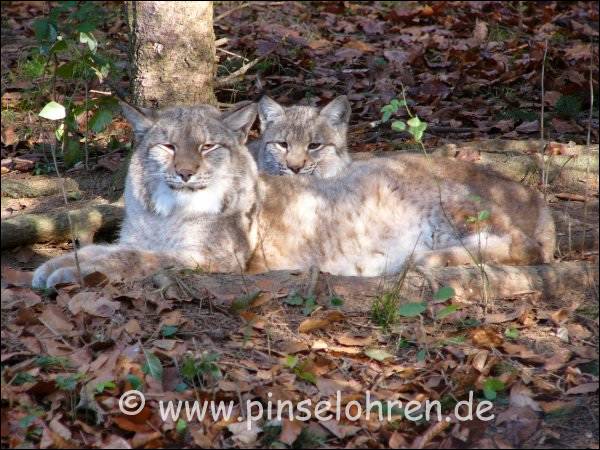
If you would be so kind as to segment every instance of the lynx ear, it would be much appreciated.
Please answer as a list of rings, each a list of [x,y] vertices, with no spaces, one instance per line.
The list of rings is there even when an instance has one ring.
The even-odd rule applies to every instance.
[[[145,108],[135,107],[121,100],[118,100],[122,109],[122,113],[131,125],[134,131],[136,140],[138,140],[154,125],[155,115],[152,110]]]
[[[269,97],[264,95],[259,102],[258,107],[258,112],[260,119],[261,125],[274,120],[285,115],[284,108],[278,103]]]
[[[345,95],[343,95],[338,97],[333,100],[321,110],[320,115],[328,119],[332,123],[338,125],[344,124],[348,124],[350,117],[351,111],[351,107],[350,103]]]
[[[256,118],[257,112],[257,106],[254,102],[248,105],[237,109],[231,112],[226,112],[222,113],[221,118],[226,126],[230,129],[237,132],[240,139],[240,143],[244,144],[247,140],[248,134]]]

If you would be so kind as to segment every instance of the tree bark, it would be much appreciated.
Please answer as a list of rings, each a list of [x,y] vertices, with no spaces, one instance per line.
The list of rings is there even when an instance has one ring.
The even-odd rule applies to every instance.
[[[129,1],[128,6],[128,18],[132,37],[131,46],[131,85],[134,103],[139,106],[153,108],[174,105],[192,105],[201,103],[216,104],[213,88],[215,72],[215,38],[213,28],[213,7],[211,1]]]

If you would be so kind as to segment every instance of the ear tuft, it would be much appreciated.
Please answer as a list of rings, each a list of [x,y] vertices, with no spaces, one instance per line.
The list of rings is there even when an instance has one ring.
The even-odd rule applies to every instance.
[[[328,119],[332,123],[338,125],[344,124],[348,124],[350,118],[351,112],[351,106],[345,94],[334,99],[321,110],[320,115]]]
[[[256,118],[257,112],[257,106],[254,102],[233,111],[227,111],[221,114],[221,118],[227,127],[232,130],[239,133],[241,143],[245,143],[249,132]]]
[[[153,125],[155,120],[153,111],[145,108],[135,107],[121,100],[119,100],[123,115],[131,125],[134,131],[136,139],[140,139]]]
[[[285,111],[283,107],[278,103],[276,101],[265,95],[260,99],[258,106],[258,112],[261,124],[266,124],[266,123],[282,117],[285,115]]]

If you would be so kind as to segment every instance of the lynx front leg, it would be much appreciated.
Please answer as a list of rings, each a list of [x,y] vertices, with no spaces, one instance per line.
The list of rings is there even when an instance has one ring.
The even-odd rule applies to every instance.
[[[78,254],[80,262],[81,277],[97,271],[103,273],[111,280],[117,281],[125,279],[145,277],[161,268],[177,264],[174,258],[147,251],[142,251],[116,246],[92,246],[82,248]],[[73,255],[69,254],[49,261],[36,270],[32,284],[36,287],[52,287],[57,284],[64,283],[79,282],[79,277]]]
[[[63,269],[71,269],[76,277],[68,282],[77,281],[75,256],[74,255],[74,251],[68,254],[53,258],[37,268],[33,275],[32,284],[33,288],[44,288],[48,286],[47,281],[52,274],[58,270]],[[89,245],[78,250],[78,257],[80,264],[81,264],[90,259],[102,256],[109,252],[110,246],[93,245]],[[56,281],[53,285],[62,282],[60,281]]]

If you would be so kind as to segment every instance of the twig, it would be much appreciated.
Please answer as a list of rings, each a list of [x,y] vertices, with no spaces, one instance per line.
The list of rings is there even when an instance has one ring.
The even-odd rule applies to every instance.
[[[236,71],[224,77],[216,79],[214,85],[215,88],[221,88],[233,84],[236,80],[238,78],[242,76],[272,52],[272,50],[258,58],[244,65]]]
[[[241,59],[245,61],[250,61],[245,57],[240,55],[225,49],[219,48],[217,48],[217,50],[234,57]]]
[[[93,93],[108,96],[112,96],[113,94],[112,92],[108,91],[101,91],[92,89],[88,91],[91,93]]]
[[[443,215],[445,219],[451,228],[456,238],[462,247],[479,270],[486,312],[489,304],[489,279],[482,259],[481,250],[478,258],[477,259],[465,244],[461,236],[447,212],[444,206],[442,196],[442,189],[441,184],[437,177],[433,177],[437,188],[440,207]],[[404,84],[400,82],[402,96],[405,108],[409,117],[413,117],[408,105]],[[431,167],[432,164],[431,157],[427,151],[421,139],[417,142]]]
[[[88,149],[89,131],[89,111],[88,106],[89,94],[89,90],[88,81],[86,80],[84,85],[85,89],[85,109],[86,113],[85,128],[84,154],[84,166],[87,171],[89,171],[89,153]]]
[[[214,19],[215,23],[221,20],[231,14],[237,11],[249,6],[252,2],[246,2],[248,3],[243,3],[221,14]]]
[[[591,129],[593,110],[594,93],[593,90],[593,74],[594,48],[592,45],[591,48],[590,62],[589,73],[590,99],[590,105],[588,125],[586,144],[589,146],[591,143]],[[589,160],[590,158],[587,158],[585,177],[584,198],[583,222],[587,224],[588,207],[587,196],[588,198],[589,176],[590,167]],[[584,255],[584,250],[587,227],[584,227],[583,232],[582,246],[581,250],[582,258]]]
[[[81,272],[77,245],[78,241],[71,218],[71,215],[67,212],[67,216],[74,252],[75,264],[78,276],[79,284],[83,287],[83,278]],[[57,176],[60,180],[61,188],[65,205],[68,210],[68,200],[64,180],[60,174],[57,161],[55,148],[56,144],[56,140],[53,140],[51,146],[51,152],[53,160],[54,166]]]
[[[546,40],[544,50],[541,73],[541,102],[540,125],[540,139],[542,142],[541,153],[542,151],[542,188],[545,201],[547,197],[547,175],[546,160],[544,155],[545,153],[544,126],[544,119],[545,105],[544,101],[545,89],[545,66],[547,54],[548,46],[548,40]]]
[[[589,79],[590,99],[590,103],[587,132],[586,145],[591,145],[591,133],[593,113],[594,96],[593,85],[593,64],[594,56],[593,45],[591,49],[589,73]]]
[[[215,46],[218,47],[223,45],[229,42],[229,38],[225,37],[223,38],[222,38],[215,40]]]

